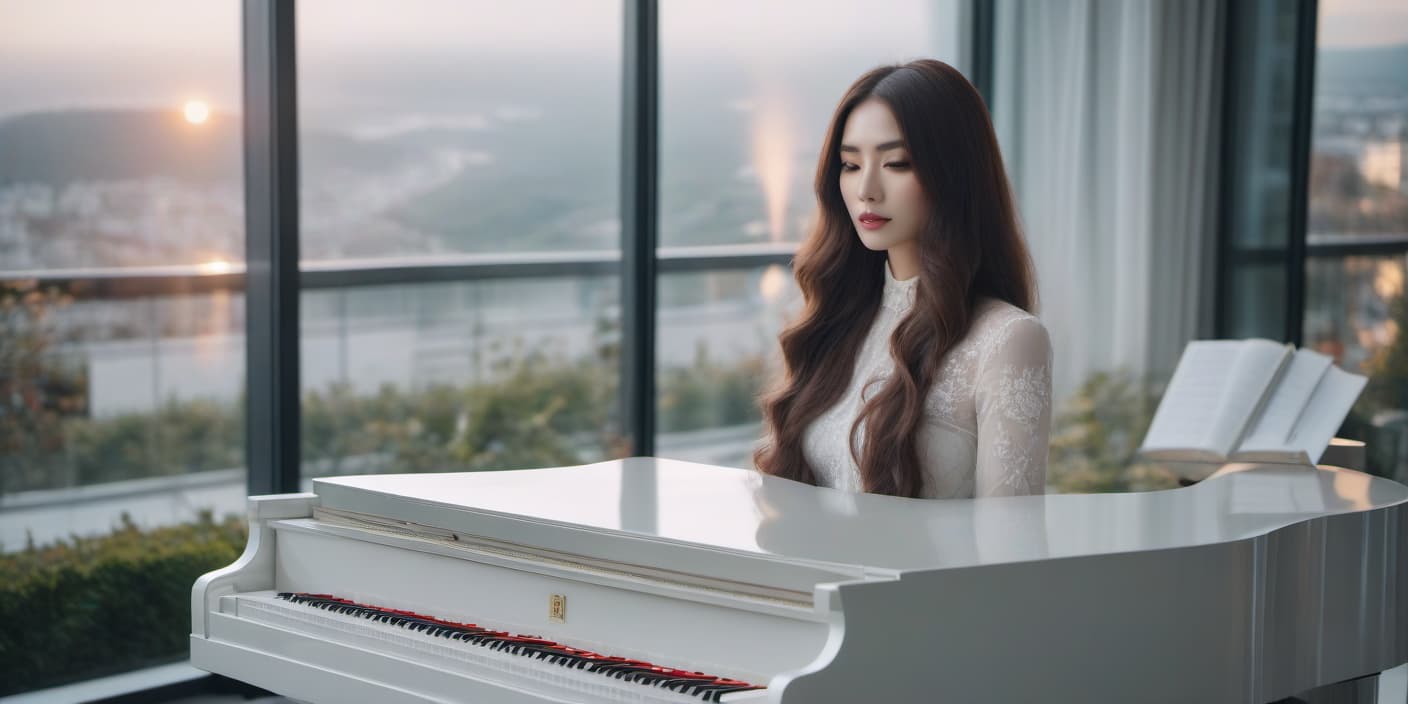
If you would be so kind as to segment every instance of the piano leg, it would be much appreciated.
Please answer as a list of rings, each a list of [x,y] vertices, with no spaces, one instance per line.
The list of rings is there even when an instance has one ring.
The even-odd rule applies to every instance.
[[[1378,704],[1379,674],[1367,676],[1314,688],[1274,703],[1275,704]]]

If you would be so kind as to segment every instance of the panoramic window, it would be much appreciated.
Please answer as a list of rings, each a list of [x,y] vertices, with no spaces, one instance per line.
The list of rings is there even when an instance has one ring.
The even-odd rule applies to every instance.
[[[1343,367],[1369,375],[1369,383],[1349,421],[1347,432],[1368,441],[1371,470],[1402,478],[1408,458],[1408,339],[1401,334],[1408,325],[1408,308],[1404,286],[1408,263],[1408,6],[1386,0],[1322,0],[1319,4],[1317,71],[1308,205],[1306,289],[1303,344],[1330,355]]]
[[[420,0],[397,4],[312,0],[298,4],[299,119],[301,162],[301,255],[305,268],[349,272],[346,285],[323,289],[305,285],[302,299],[303,475],[495,469],[573,464],[603,459],[620,443],[615,419],[620,326],[618,278],[612,267],[620,240],[619,194],[622,4],[562,0],[497,3]],[[398,283],[359,287],[353,271],[387,266],[406,273]],[[420,283],[419,267],[450,267],[450,282]]]
[[[244,544],[241,514],[247,492],[241,398],[244,381],[243,295],[236,282],[244,247],[239,2],[151,1],[131,4],[66,0],[42,3],[8,2],[0,6],[0,266],[0,621],[0,696],[186,657],[190,584],[199,574],[232,562]]]

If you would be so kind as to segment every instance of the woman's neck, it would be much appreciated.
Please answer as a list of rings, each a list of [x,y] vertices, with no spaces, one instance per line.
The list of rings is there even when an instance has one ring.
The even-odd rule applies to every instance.
[[[919,268],[917,247],[915,242],[907,242],[893,246],[886,251],[891,275],[898,281],[904,281],[919,275]]]

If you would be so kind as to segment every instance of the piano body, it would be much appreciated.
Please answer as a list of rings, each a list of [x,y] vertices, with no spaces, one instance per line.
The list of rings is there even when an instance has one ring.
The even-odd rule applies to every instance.
[[[1408,488],[1389,480],[1333,467],[1230,465],[1195,486],[1161,492],[933,501],[844,493],[732,469],[648,457],[574,467],[478,473],[362,476],[314,480],[312,493],[251,497],[249,546],[234,564],[201,577],[193,587],[191,661],[198,667],[309,702],[612,702],[721,701],[819,704],[830,702],[1269,702],[1319,688],[1352,687],[1408,660]]]

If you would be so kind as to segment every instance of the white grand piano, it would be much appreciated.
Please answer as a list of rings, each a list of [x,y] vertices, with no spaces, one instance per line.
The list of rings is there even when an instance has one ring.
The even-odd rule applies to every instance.
[[[250,497],[250,542],[237,563],[199,578],[193,589],[191,660],[198,667],[308,702],[893,702],[1268,702],[1308,692],[1361,692],[1377,673],[1408,661],[1408,487],[1343,468],[1231,464],[1191,488],[1146,493],[933,501],[843,493],[733,469],[659,459],[635,458],[576,467],[480,473],[360,476],[314,480],[312,493]]]

